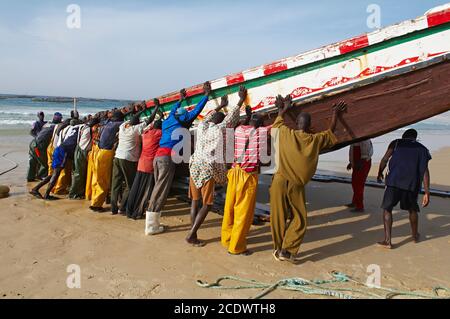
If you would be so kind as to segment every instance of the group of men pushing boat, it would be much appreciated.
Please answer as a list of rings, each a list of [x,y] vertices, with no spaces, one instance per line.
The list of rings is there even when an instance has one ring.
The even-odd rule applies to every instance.
[[[339,115],[347,110],[345,102],[338,102],[329,110],[332,114],[328,130],[321,132],[311,133],[311,116],[303,111],[297,116],[294,129],[285,124],[284,117],[293,105],[291,96],[277,96],[275,103],[279,113],[272,125],[265,126],[268,113],[253,113],[251,107],[245,106],[246,115],[242,120],[240,113],[247,98],[247,89],[242,85],[238,91],[239,101],[223,112],[228,105],[228,96],[223,96],[216,108],[208,113],[197,126],[195,149],[189,160],[190,181],[189,188],[191,227],[185,242],[197,247],[205,246],[205,242],[198,239],[197,233],[213,205],[215,185],[227,185],[221,234],[221,242],[231,255],[250,255],[246,239],[253,220],[260,167],[270,161],[262,160],[270,147],[270,136],[275,140],[272,156],[275,160],[275,169],[270,190],[270,220],[274,249],[273,255],[276,260],[298,262],[297,255],[307,229],[307,216],[305,187],[315,173],[320,153],[338,143],[334,132]],[[165,226],[159,222],[174,179],[177,163],[192,150],[183,146],[191,133],[185,134],[203,110],[211,95],[211,85],[207,81],[203,86],[203,96],[194,108],[188,111],[182,105],[186,98],[186,90],[181,90],[179,99],[165,117],[158,100],[154,100],[155,107],[148,118],[143,117],[142,112],[146,109],[145,102],[122,109],[99,113],[81,120],[76,112],[72,112],[71,118],[63,121],[61,113],[56,113],[50,123],[45,122],[43,113],[38,114],[39,120],[33,126],[28,181],[42,180],[29,192],[36,197],[48,200],[58,199],[50,194],[68,194],[70,199],[86,199],[91,201],[90,210],[103,213],[103,203],[110,201],[112,214],[122,214],[134,219],[146,218],[145,231],[149,236],[165,232]],[[407,130],[402,138],[391,143],[382,161],[378,175],[380,180],[389,160],[389,173],[386,179],[387,188],[383,199],[385,238],[380,245],[391,249],[392,208],[400,202],[401,209],[409,210],[413,237],[418,240],[418,196],[423,180],[425,192],[423,207],[429,203],[429,180],[428,162],[431,158],[427,149],[416,141],[416,130]],[[356,212],[363,212],[363,189],[370,167],[371,141],[363,141],[351,147],[349,169],[353,169],[354,195],[352,203]],[[39,190],[48,185],[43,196]]]

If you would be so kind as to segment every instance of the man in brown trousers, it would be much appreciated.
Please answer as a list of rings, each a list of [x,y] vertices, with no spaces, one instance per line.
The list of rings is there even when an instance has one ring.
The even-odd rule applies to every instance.
[[[296,130],[287,127],[284,123],[283,116],[293,104],[290,95],[283,98],[278,96],[275,103],[280,111],[272,127],[272,131],[276,139],[276,168],[270,191],[271,221],[271,230],[275,248],[273,255],[276,260],[281,261],[297,262],[296,256],[306,231],[307,223],[307,215],[305,195],[305,187],[315,173],[317,167],[319,154],[324,149],[330,148],[337,143],[337,139],[333,132],[335,130],[338,114],[346,109],[346,104],[341,102],[333,106],[332,119],[328,130],[314,134],[310,132],[311,122],[311,116],[307,113],[300,113],[296,120]]]

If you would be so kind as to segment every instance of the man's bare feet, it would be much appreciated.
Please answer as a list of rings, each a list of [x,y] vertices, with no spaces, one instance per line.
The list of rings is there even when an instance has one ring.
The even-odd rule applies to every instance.
[[[392,249],[393,247],[391,243],[386,241],[381,241],[383,242],[378,242],[377,245],[384,248],[388,249]]]
[[[248,256],[252,255],[252,252],[250,250],[246,250],[240,253],[234,253],[228,252],[229,255],[238,256]]]
[[[205,242],[200,240],[196,238],[190,239],[192,238],[187,238],[185,239],[187,243],[195,247],[203,247],[207,244]]]
[[[29,193],[35,197],[39,199],[43,199],[42,195],[36,190],[31,190]]]
[[[419,234],[415,234],[417,235],[412,237],[414,242],[415,243],[419,243],[420,241],[420,234],[418,233]]]

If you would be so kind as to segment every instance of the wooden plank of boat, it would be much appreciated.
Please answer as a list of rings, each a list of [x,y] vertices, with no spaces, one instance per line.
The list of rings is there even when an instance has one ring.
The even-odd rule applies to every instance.
[[[343,99],[349,104],[348,112],[344,114],[336,130],[340,147],[356,140],[379,135],[449,110],[449,67],[448,58],[450,51],[450,4],[429,11],[424,16],[302,54],[257,67],[212,81],[213,97],[206,106],[199,120],[218,105],[220,96],[229,94],[230,104],[237,102],[239,85],[244,84],[249,90],[249,96],[246,102],[255,111],[274,112],[274,103],[276,94],[291,95],[297,107],[292,110],[285,120],[291,125],[296,114],[303,110],[312,114],[314,129],[318,130],[325,129],[329,120],[331,103]],[[187,89],[188,94],[187,109],[191,109],[200,100],[202,92],[202,84]],[[178,93],[170,93],[159,98],[165,112],[169,111],[179,98]],[[153,100],[146,102],[150,109],[153,105]]]
[[[338,138],[339,144],[335,147],[340,148],[352,142],[371,137],[375,137],[416,122],[450,110],[450,63],[448,54],[412,67],[408,67],[402,74],[396,74],[399,70],[380,79],[376,79],[371,83],[359,83],[343,89],[339,92],[333,92],[333,95],[322,95],[315,97],[311,101],[298,102],[296,107],[292,108],[285,118],[286,124],[295,128],[295,119],[300,112],[307,112],[311,114],[313,120],[312,125],[314,131],[321,131],[327,129],[331,116],[330,105],[344,99],[348,104],[348,109],[338,122],[335,133]]]

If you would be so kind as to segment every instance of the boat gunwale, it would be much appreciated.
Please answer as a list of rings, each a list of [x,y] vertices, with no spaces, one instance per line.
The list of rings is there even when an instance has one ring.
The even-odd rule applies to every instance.
[[[212,91],[213,96],[218,97],[227,94],[232,94],[238,92],[240,85],[245,85],[248,90],[260,86],[263,80],[268,83],[295,76],[335,64],[357,58],[363,54],[370,54],[394,46],[420,39],[430,35],[436,34],[450,30],[450,22],[433,27],[406,34],[402,36],[393,38],[341,55],[332,57],[317,61],[280,72],[271,74],[266,76],[249,80],[241,83],[220,88]],[[201,94],[188,97],[186,107],[190,107],[199,102],[201,98]],[[163,112],[168,112],[177,101],[173,101],[165,104],[161,104]],[[378,75],[372,76],[357,82],[357,83],[385,76],[393,71],[388,71]],[[408,67],[413,67],[423,62],[432,61],[435,57],[425,61],[418,62]],[[145,113],[148,113],[154,107],[148,107]],[[342,86],[338,88],[329,88],[332,90],[340,90]],[[281,76],[289,73],[292,75],[286,76]],[[324,94],[323,91],[316,94]],[[310,95],[304,98],[313,97]],[[354,82],[349,85],[355,85]],[[144,114],[145,117],[150,114]],[[402,69],[405,67],[399,67]]]
[[[242,81],[238,83],[219,87],[213,89],[213,93],[217,93],[218,96],[225,94],[235,93],[240,85],[244,85],[263,78],[270,78],[274,75],[306,67],[314,64],[336,59],[339,61],[344,57],[359,55],[369,49],[383,45],[394,40],[404,39],[416,34],[429,33],[426,31],[435,30],[429,34],[434,34],[441,31],[436,31],[436,29],[441,29],[442,26],[447,26],[443,28],[445,30],[450,28],[450,19],[442,23],[420,29],[417,28],[411,31],[407,30],[402,34],[388,38],[348,52],[327,57],[290,68],[269,74]],[[450,15],[450,7],[443,10],[420,16],[414,19],[403,21],[369,33],[365,33],[359,36],[311,50],[305,52],[298,55],[293,56],[278,60],[269,64],[265,64],[239,72],[211,81],[212,84],[220,82],[227,78],[240,74],[244,74],[269,65],[274,65],[305,56],[338,47],[346,43],[362,37],[366,37],[385,32],[389,29],[398,28],[408,24],[415,23],[419,25],[421,20],[427,20],[432,15]],[[176,103],[179,97],[179,92],[172,92],[159,97],[164,111]],[[201,83],[187,88],[188,96],[193,101],[189,105],[195,104],[201,95],[202,91]],[[153,99],[145,101],[148,109],[154,107]],[[222,92],[228,90],[232,92]],[[222,94],[217,92],[219,91],[224,93]],[[163,101],[169,99],[171,101]],[[377,50],[371,51],[376,52]]]

